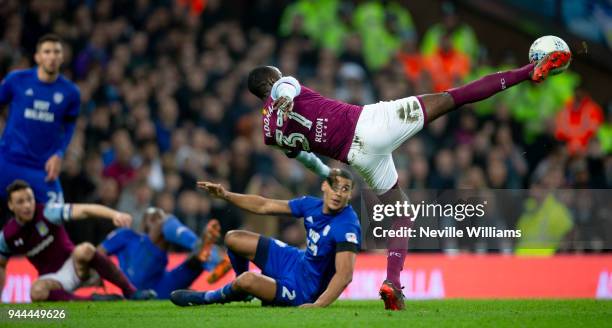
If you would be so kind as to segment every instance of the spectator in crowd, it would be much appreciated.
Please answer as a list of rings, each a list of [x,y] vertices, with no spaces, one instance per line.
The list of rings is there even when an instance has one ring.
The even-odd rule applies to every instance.
[[[563,168],[552,164],[541,166],[534,176],[532,184],[529,190],[530,197],[525,200],[524,211],[517,223],[516,228],[521,230],[522,234],[516,246],[515,253],[519,255],[552,255],[560,249],[565,247],[564,242],[574,226],[573,217],[563,198],[565,191],[560,191],[561,195],[551,192],[564,185]]]
[[[451,44],[450,48],[465,55],[472,60],[477,58],[479,50],[479,44],[473,29],[467,24],[461,21],[456,12],[456,9],[452,3],[447,1],[442,4],[441,8],[443,16],[441,23],[435,24],[428,29],[424,34],[422,43],[421,50],[426,57],[436,52],[443,38],[447,38],[449,43]]]
[[[557,113],[556,120],[555,137],[560,141],[565,142],[569,154],[585,153],[591,139],[596,133],[600,125],[603,123],[604,117],[602,108],[596,103],[592,99],[583,89],[577,89],[575,95],[575,97],[569,101],[562,110]]]

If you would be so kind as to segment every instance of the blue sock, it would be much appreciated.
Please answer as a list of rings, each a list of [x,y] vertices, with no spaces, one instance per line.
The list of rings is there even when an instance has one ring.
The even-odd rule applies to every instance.
[[[204,301],[207,303],[224,303],[229,302],[235,300],[238,296],[242,294],[237,292],[232,289],[232,281],[223,287],[214,291],[205,292],[204,297]]]
[[[169,242],[180,246],[190,250],[193,250],[198,239],[197,235],[191,230],[186,226],[179,221],[175,216],[170,216],[163,224],[162,229],[162,233],[165,239]]]
[[[248,259],[245,258],[238,255],[229,249],[228,248],[227,253],[229,258],[236,275],[236,277],[245,272],[248,271],[249,267],[249,263]]]

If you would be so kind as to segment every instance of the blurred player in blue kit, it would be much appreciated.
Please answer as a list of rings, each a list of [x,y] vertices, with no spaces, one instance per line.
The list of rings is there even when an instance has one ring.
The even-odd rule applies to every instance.
[[[349,203],[353,188],[352,177],[348,171],[337,169],[332,169],[327,179],[322,183],[323,199],[307,196],[289,200],[274,200],[255,195],[244,195],[226,191],[221,185],[208,182],[198,182],[198,187],[208,191],[212,196],[224,199],[245,210],[261,215],[290,215],[297,218],[304,218],[304,224],[307,234],[307,246],[305,250],[300,250],[281,241],[251,232],[238,230],[228,232],[225,237],[225,242],[231,262],[237,278],[218,290],[201,292],[188,290],[179,290],[171,293],[171,301],[178,306],[199,305],[247,300],[253,296],[261,299],[264,304],[286,306],[317,307],[326,307],[338,298],[347,285],[351,282],[357,253],[360,248],[361,232],[357,215]],[[261,270],[261,274],[248,271],[249,261],[255,263]]]
[[[215,219],[209,221],[200,238],[173,215],[168,215],[162,210],[158,208],[150,208],[145,212],[142,222],[144,233],[139,233],[127,228],[120,228],[110,233],[103,243],[98,246],[98,250],[105,254],[118,256],[119,266],[133,285],[140,289],[154,289],[159,299],[168,299],[172,291],[183,288],[188,288],[200,275],[204,270],[209,271],[208,282],[214,283],[226,274],[231,268],[231,264],[225,253],[219,246],[215,245],[221,234],[219,221]],[[172,270],[166,271],[168,260],[167,252],[171,243],[191,251],[186,260]]]
[[[14,71],[7,75],[0,85],[0,104],[10,104],[8,119],[0,141],[0,199],[6,199],[5,188],[16,179],[25,180],[31,185],[38,203],[63,202],[62,188],[58,179],[61,169],[62,159],[72,137],[80,106],[80,93],[76,85],[59,73],[63,60],[63,49],[62,40],[56,35],[48,34],[38,40],[34,57],[37,66],[30,69]]]

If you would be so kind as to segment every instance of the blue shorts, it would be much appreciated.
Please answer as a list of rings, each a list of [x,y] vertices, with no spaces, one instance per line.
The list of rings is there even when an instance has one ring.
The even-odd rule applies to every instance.
[[[45,169],[36,169],[26,166],[22,166],[5,160],[0,154],[0,199],[7,199],[6,189],[15,179],[22,179],[29,183],[33,190],[35,197],[37,203],[45,203],[50,202],[64,203],[62,188],[58,179],[51,182],[44,182],[47,175]]]
[[[296,306],[316,301],[306,294],[301,281],[297,277],[297,270],[300,262],[303,258],[303,252],[296,248],[288,245],[281,241],[271,238],[260,236],[255,257],[253,262],[262,270],[262,274],[275,280],[277,286],[276,295],[272,305],[283,306]]]

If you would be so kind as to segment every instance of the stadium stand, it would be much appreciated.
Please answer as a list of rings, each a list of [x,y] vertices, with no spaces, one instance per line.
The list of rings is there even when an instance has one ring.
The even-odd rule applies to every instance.
[[[77,83],[81,91],[82,108],[74,138],[65,156],[61,179],[67,202],[97,202],[132,214],[135,219],[151,204],[176,215],[195,231],[200,231],[212,217],[222,218],[223,231],[240,227],[277,237],[294,244],[304,240],[301,224],[289,219],[265,220],[257,219],[195,191],[196,178],[222,182],[236,192],[256,193],[268,197],[287,198],[300,194],[316,193],[320,180],[297,163],[264,146],[262,141],[259,102],[246,90],[246,75],[251,68],[266,63],[277,65],[285,74],[300,76],[303,83],[325,95],[359,104],[442,90],[480,75],[526,62],[529,41],[520,43],[523,55],[503,51],[503,40],[491,44],[489,35],[481,41],[480,29],[472,29],[462,15],[465,2],[451,3],[436,1],[440,12],[423,15],[420,5],[396,1],[229,1],[211,0],[200,2],[205,7],[192,9],[187,1],[84,1],[6,0],[0,10],[0,75],[32,65],[31,55],[37,38],[50,31],[64,37],[69,51],[63,73]],[[580,70],[554,78],[539,89],[527,85],[436,121],[400,148],[395,154],[402,188],[437,188],[526,189],[545,178],[542,167],[558,169],[559,175],[547,180],[549,188],[612,188],[612,98],[588,97],[593,88],[582,83],[591,68],[579,63]],[[596,229],[606,217],[595,214],[580,222],[577,209],[570,209],[570,218],[584,241],[612,240],[612,230]],[[599,108],[598,124],[590,123],[589,137],[575,150],[570,119],[572,108],[579,112]],[[106,222],[71,223],[68,227],[74,241],[100,242],[113,227]],[[574,17],[567,16],[570,34],[581,27]],[[609,43],[609,27],[592,39]],[[587,99],[588,103],[573,107],[573,99]],[[0,116],[0,131],[7,115],[5,110]],[[524,33],[505,27],[509,34]]]

